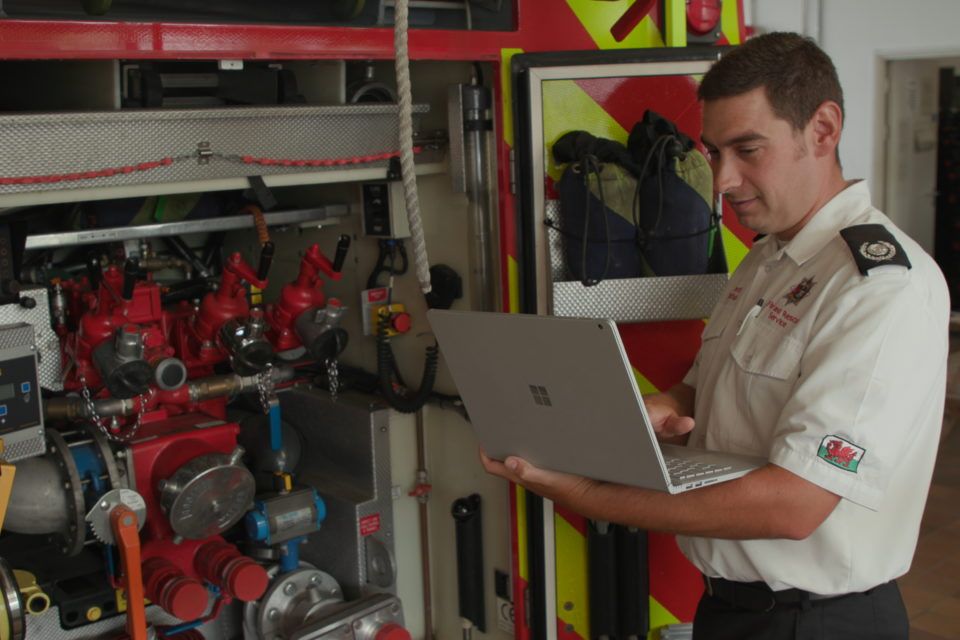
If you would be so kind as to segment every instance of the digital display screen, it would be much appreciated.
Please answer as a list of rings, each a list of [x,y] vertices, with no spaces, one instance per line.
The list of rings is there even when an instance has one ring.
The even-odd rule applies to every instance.
[[[15,388],[14,384],[4,384],[0,386],[0,402],[2,402],[14,398],[15,394]]]

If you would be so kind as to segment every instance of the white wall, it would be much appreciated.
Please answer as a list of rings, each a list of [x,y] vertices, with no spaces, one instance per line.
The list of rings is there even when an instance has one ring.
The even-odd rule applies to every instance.
[[[934,245],[935,202],[937,170],[937,143],[939,72],[942,67],[960,68],[960,57],[947,58],[896,60],[888,62],[887,129],[885,175],[885,197],[881,206],[894,222],[932,254]],[[879,140],[877,150],[881,151]]]
[[[847,120],[841,145],[841,156],[847,178],[862,177],[868,179],[875,199],[879,202],[884,194],[882,152],[877,146],[882,130],[883,101],[878,100],[880,81],[884,74],[886,59],[937,57],[960,54],[960,3],[956,0],[794,0],[752,0],[752,23],[759,31],[788,30],[801,32],[815,38],[833,59],[845,92]]]

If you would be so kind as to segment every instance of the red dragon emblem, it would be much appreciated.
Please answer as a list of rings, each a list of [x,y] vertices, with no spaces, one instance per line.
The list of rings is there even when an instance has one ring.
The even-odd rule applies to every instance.
[[[826,444],[827,454],[826,458],[845,467],[849,467],[856,455],[857,451],[853,448],[849,446],[844,446],[843,442],[839,440],[832,440]]]

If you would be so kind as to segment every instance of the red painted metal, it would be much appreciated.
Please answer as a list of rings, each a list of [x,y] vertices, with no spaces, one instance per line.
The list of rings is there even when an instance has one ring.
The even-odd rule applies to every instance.
[[[186,575],[170,560],[157,556],[146,560],[143,565],[145,596],[169,613],[183,621],[192,621],[200,617],[206,609],[208,601],[208,592],[199,581]]]
[[[412,640],[412,637],[408,630],[396,623],[388,623],[379,629],[377,632],[374,640]]]
[[[322,308],[326,300],[321,273],[332,280],[341,280],[342,274],[333,270],[333,264],[324,255],[316,243],[303,254],[297,279],[283,286],[278,304],[267,306],[267,316],[270,326],[268,337],[277,351],[283,351],[300,346],[301,342],[294,329],[295,320],[304,312],[312,308]]]
[[[700,34],[705,34],[715,29],[721,18],[721,0],[688,0],[686,13],[687,17],[688,28],[695,33]]]
[[[312,27],[296,26],[48,20],[0,20],[0,59],[271,59],[393,59],[393,30],[389,28]],[[563,34],[563,47],[571,50],[595,48],[595,43],[568,7],[541,0],[517,0],[516,31],[411,30],[409,39],[411,59],[498,61],[504,48],[521,48],[527,51],[557,50],[557,34]]]
[[[611,33],[618,42],[622,42],[646,16],[656,9],[658,4],[657,0],[642,0],[631,5],[610,29]]]
[[[212,374],[214,365],[226,361],[230,356],[219,338],[219,331],[224,324],[233,319],[245,320],[251,313],[244,282],[248,282],[264,290],[268,281],[259,279],[251,267],[237,251],[229,257],[224,266],[217,291],[206,294],[201,302],[199,312],[195,313],[192,306],[184,301],[170,315],[176,320],[172,330],[171,339],[177,354],[187,367],[190,379]]]
[[[159,482],[173,475],[182,465],[200,455],[217,453],[230,454],[236,446],[239,427],[236,423],[227,423],[197,429],[196,425],[211,422],[210,416],[202,414],[185,414],[171,417],[163,421],[146,424],[142,426],[135,442],[130,445],[130,452],[134,457],[136,484],[146,503],[147,509],[146,523],[142,533],[146,541],[169,540],[174,534],[160,504]]]
[[[103,342],[112,338],[120,327],[128,327],[142,336],[144,347],[144,359],[152,363],[174,355],[167,341],[167,320],[162,310],[159,286],[149,277],[135,285],[130,301],[120,298],[124,276],[120,269],[113,265],[104,269],[100,285],[95,292],[89,290],[87,279],[62,283],[65,291],[70,299],[68,327],[77,327],[72,333],[67,328],[62,334],[62,342],[71,359],[64,385],[67,390],[81,389],[80,376],[95,394],[102,383],[100,374],[92,360],[93,350]]]
[[[244,282],[249,282],[262,290],[267,287],[267,282],[258,278],[252,267],[245,261],[239,252],[234,252],[224,265],[220,284],[216,292],[209,293],[203,298],[195,325],[196,339],[202,343],[210,343],[214,342],[220,329],[225,322],[235,318],[245,318],[249,313],[249,305]]]
[[[249,558],[243,555],[233,545],[218,539],[208,542],[200,547],[195,559],[196,570],[205,579],[221,588],[222,592],[228,596],[247,602],[258,600],[265,592],[269,582],[269,577],[265,569]]]

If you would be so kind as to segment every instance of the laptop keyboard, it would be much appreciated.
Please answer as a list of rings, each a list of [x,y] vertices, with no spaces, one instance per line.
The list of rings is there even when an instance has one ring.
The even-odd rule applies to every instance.
[[[706,462],[701,462],[683,458],[673,458],[667,457],[665,460],[672,484],[679,484],[696,480],[708,476],[712,476],[718,473],[731,470],[733,466]]]

